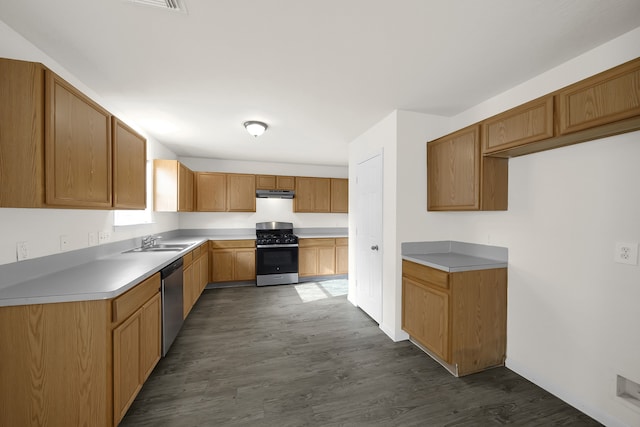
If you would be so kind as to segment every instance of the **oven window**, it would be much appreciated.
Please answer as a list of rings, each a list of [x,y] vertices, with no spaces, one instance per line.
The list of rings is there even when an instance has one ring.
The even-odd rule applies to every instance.
[[[258,275],[267,274],[290,273],[298,273],[298,247],[293,248],[257,248],[257,262],[256,269]]]

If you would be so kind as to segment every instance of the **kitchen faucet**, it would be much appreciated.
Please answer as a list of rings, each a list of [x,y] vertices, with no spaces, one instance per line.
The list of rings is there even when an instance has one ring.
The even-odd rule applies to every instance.
[[[157,240],[162,238],[161,236],[157,236],[150,235],[142,237],[141,247],[144,248],[148,248],[153,246],[156,245]]]

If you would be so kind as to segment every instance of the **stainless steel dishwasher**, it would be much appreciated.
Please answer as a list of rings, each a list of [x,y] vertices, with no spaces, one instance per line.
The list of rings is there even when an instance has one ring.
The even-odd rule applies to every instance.
[[[183,259],[181,258],[161,270],[162,288],[162,355],[165,356],[181,328],[183,323]]]

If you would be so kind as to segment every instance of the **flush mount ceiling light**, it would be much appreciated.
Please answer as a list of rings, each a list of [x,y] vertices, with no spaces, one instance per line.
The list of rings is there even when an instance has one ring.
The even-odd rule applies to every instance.
[[[250,134],[255,137],[262,135],[266,130],[268,127],[266,123],[258,121],[246,121],[245,123],[244,121],[244,126],[249,133]]]

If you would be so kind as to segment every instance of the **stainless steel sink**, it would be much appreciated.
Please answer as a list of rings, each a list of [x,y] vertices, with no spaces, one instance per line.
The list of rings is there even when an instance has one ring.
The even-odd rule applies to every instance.
[[[193,243],[177,244],[166,244],[157,244],[152,246],[146,247],[135,248],[122,253],[141,252],[179,252],[189,247]]]

